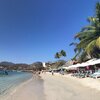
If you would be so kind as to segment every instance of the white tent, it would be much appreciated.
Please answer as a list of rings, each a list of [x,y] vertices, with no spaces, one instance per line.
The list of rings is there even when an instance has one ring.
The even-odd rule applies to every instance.
[[[81,63],[80,66],[81,67],[85,67],[90,65],[90,63],[86,62],[85,63]]]
[[[80,64],[80,67],[85,67],[91,65],[95,65],[92,63],[96,61],[96,59],[92,59],[90,60],[89,60],[86,62]]]
[[[68,67],[61,67],[68,70],[71,69],[73,69],[71,70],[81,67],[85,67],[91,65],[100,64],[100,59],[96,60],[97,59],[92,59],[88,61],[80,64],[80,63],[73,65],[72,65]]]
[[[79,67],[81,65],[79,64],[74,64],[76,65],[72,65],[68,67],[61,67],[68,70],[71,69],[75,69]]]
[[[98,59],[92,62],[91,61],[91,65],[100,64],[100,59]]]
[[[89,63],[94,61],[98,59],[95,58],[87,61],[88,63],[89,61]]]

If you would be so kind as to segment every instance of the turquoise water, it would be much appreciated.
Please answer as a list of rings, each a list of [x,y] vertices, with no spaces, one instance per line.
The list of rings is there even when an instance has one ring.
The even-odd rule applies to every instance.
[[[22,83],[23,82],[24,82],[32,77],[32,74],[24,72],[8,72],[8,75],[2,76],[0,76],[0,95],[2,95],[8,93],[11,89],[12,88],[13,88]]]

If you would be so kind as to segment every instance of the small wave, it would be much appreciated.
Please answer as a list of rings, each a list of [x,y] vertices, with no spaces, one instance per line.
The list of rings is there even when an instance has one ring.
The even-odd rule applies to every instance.
[[[32,77],[32,74],[23,72],[10,72],[8,76],[4,76],[0,77],[0,96],[3,95],[8,94],[6,93],[10,92],[11,89],[14,88],[23,82],[24,82]]]

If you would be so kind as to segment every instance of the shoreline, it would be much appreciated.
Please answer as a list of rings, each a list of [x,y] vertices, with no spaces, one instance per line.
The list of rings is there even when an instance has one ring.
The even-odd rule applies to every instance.
[[[59,92],[61,92],[61,95],[64,95],[67,99],[66,95],[66,92],[68,96],[74,95],[73,93],[75,92],[78,87],[79,91],[79,93],[83,91],[87,93],[87,90],[91,92],[92,91],[96,91],[93,93],[97,93],[97,96],[99,92],[100,94],[100,87],[99,85],[100,81],[98,80],[86,78],[87,79],[81,78],[83,79],[73,77],[70,75],[63,75],[56,73],[53,75],[51,73],[47,72],[48,73],[43,73],[39,76],[34,76],[30,79],[22,83],[18,86],[4,99],[2,100],[26,100],[30,99],[28,100],[33,100],[34,97],[34,100],[61,100],[60,96],[58,99],[56,99],[58,94],[58,90],[61,89]],[[68,84],[70,87],[70,83],[72,87],[72,92],[63,90],[62,89],[68,88],[69,91],[69,89]],[[60,87],[56,87],[55,85],[52,84],[60,85],[58,84],[61,84]],[[96,100],[100,100],[98,98],[98,96]],[[66,100],[66,99],[62,99],[62,100]],[[54,83],[51,82],[55,81],[54,82]],[[85,88],[86,90],[86,91],[84,90]],[[74,92],[73,90],[74,87]],[[81,88],[82,86],[82,90]],[[72,100],[74,100],[73,98]],[[59,83],[60,82],[62,83]]]
[[[2,95],[1,96],[3,100],[10,100],[8,99],[12,97],[10,96],[13,96],[16,92],[18,90],[26,84],[27,84],[33,79],[31,78],[21,83],[17,86],[13,87],[8,91],[6,92],[8,93],[5,93]]]
[[[16,87],[16,89],[8,96],[9,97],[3,100],[31,100],[32,99],[33,100],[33,98],[36,100],[45,100],[44,97],[45,99],[45,94],[43,94],[43,88],[44,87],[40,88],[42,80],[43,81],[39,76],[35,75],[33,75],[33,77],[20,85],[21,86]],[[43,87],[43,84],[42,85]],[[42,93],[39,93],[40,92]]]

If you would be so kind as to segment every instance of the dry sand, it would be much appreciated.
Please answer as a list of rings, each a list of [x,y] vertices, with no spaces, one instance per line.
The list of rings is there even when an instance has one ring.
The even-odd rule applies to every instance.
[[[57,74],[52,76],[51,74],[47,73],[46,74],[42,74],[41,77],[34,76],[33,78],[21,86],[11,95],[10,95],[8,99],[5,100],[81,100],[79,99],[84,100],[100,100],[100,91],[96,91],[98,90],[92,88],[88,88],[87,85],[83,85],[86,83],[86,84],[89,82],[83,79],[80,79],[72,77],[68,75],[63,75],[65,76]],[[92,79],[94,80],[93,83],[91,84],[95,84],[94,81],[96,80]]]

